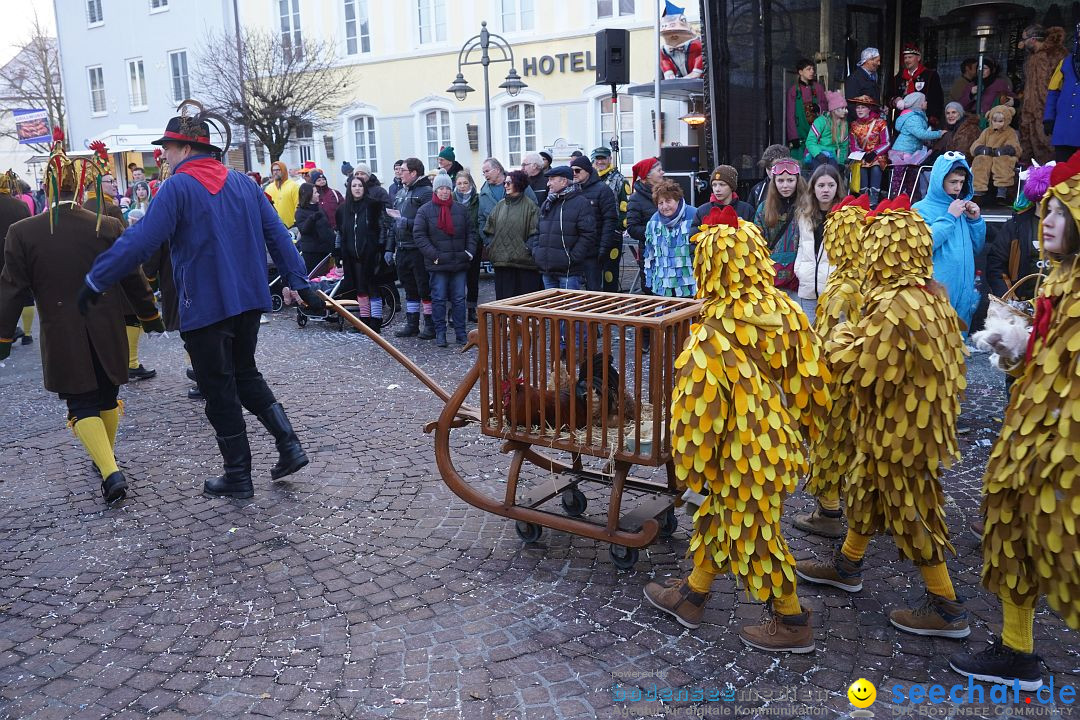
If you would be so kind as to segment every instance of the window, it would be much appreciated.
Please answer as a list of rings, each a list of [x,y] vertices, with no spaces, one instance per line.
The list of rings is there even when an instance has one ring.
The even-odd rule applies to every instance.
[[[447,29],[446,20],[446,0],[418,0],[418,9],[419,35],[421,44],[445,41]]]
[[[150,12],[157,12],[169,9],[169,0],[150,0]]]
[[[425,113],[424,120],[426,136],[426,152],[427,156],[425,165],[429,169],[438,168],[437,157],[442,147],[451,145],[450,131],[449,112],[445,110],[432,110]]]
[[[372,173],[378,173],[375,128],[374,118],[368,116],[362,116],[354,119],[353,126],[355,145],[355,157],[357,161],[366,163],[370,166]]]
[[[508,159],[510,165],[519,166],[524,153],[536,151],[536,130],[535,107],[532,103],[518,103],[506,107],[507,117]]]
[[[503,32],[511,32],[521,30],[531,30],[534,26],[534,0],[500,0],[501,4],[502,28]]]
[[[620,95],[618,99],[619,113],[619,159],[621,164],[631,164],[635,159],[634,137],[634,100],[632,96]],[[600,145],[608,146],[611,139],[615,137],[615,118],[612,108],[612,99],[608,97],[600,100]]]
[[[597,18],[609,18],[615,16],[617,11],[617,16],[629,16],[635,13],[634,0],[597,0]]]
[[[281,40],[286,59],[303,57],[303,50],[299,9],[299,0],[279,0],[279,11],[281,27]]]
[[[104,23],[101,0],[86,0],[88,26],[96,26]]]
[[[139,59],[127,60],[129,87],[129,100],[131,110],[146,110],[148,106],[147,103],[147,94],[143,59]]]
[[[173,101],[178,103],[186,99],[191,97],[186,50],[181,50],[168,53],[171,82],[172,94]]]
[[[103,114],[107,112],[105,92],[102,67],[98,66],[88,68],[88,78],[92,113],[97,114]]]
[[[346,49],[348,55],[353,55],[359,52],[366,53],[371,51],[368,9],[368,0],[344,0]]]

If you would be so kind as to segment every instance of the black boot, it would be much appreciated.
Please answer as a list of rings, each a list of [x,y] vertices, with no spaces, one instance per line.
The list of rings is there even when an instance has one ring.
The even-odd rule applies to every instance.
[[[259,419],[275,439],[279,455],[278,463],[271,469],[271,477],[275,480],[293,473],[308,464],[309,461],[294,430],[280,403],[275,403],[258,415]]]
[[[381,318],[370,317],[366,317],[361,319],[368,327],[376,333],[380,333],[382,325]]]
[[[101,491],[104,499],[108,504],[124,498],[126,494],[127,486],[126,480],[122,472],[118,471],[112,473],[101,482]]]
[[[251,475],[251,455],[246,432],[226,437],[217,436],[217,440],[222,457],[225,472],[222,476],[209,479],[204,482],[204,494],[215,496],[223,496],[244,499],[253,497],[254,493]]]
[[[470,306],[467,311],[467,320],[469,323],[478,324],[477,308],[474,306]]]
[[[394,333],[395,337],[411,337],[416,336],[420,333],[419,326],[420,313],[408,312],[406,316],[404,327]]]
[[[426,314],[423,317],[423,327],[417,339],[426,340],[430,340],[435,338],[435,329],[432,315]]]

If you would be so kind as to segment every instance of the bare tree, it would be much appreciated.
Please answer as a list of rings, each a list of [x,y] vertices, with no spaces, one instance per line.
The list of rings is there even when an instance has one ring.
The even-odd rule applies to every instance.
[[[35,15],[30,37],[20,48],[15,57],[0,69],[0,114],[11,115],[11,110],[29,108],[43,109],[47,112],[49,123],[52,128],[65,126],[65,115],[59,57],[56,38],[49,36]],[[18,139],[14,124],[5,122],[0,127],[0,136]],[[48,144],[31,144],[37,152],[48,152]]]
[[[309,123],[315,128],[329,127],[342,107],[347,87],[352,77],[352,67],[339,65],[335,46],[329,42],[307,40],[293,43],[272,32],[244,31],[240,34],[238,51],[237,36],[227,33],[211,35],[200,49],[194,73],[199,88],[198,99],[208,107],[217,110],[236,126],[247,129],[266,147],[272,162],[280,158],[291,138],[302,124]]]

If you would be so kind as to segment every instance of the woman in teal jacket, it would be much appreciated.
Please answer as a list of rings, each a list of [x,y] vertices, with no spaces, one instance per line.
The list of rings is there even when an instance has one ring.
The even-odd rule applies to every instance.
[[[926,197],[914,206],[931,228],[933,237],[933,277],[947,288],[952,306],[964,324],[968,326],[981,299],[974,285],[975,268],[974,257],[985,246],[986,226],[977,204],[972,201],[973,193],[972,173],[963,153],[953,151],[939,157],[933,166]]]

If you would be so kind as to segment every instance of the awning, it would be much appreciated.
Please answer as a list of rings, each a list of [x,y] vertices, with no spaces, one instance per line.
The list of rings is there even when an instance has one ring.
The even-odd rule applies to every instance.
[[[51,155],[47,154],[40,154],[32,156],[26,161],[26,165],[36,165],[46,163]],[[95,153],[88,151],[70,151],[66,153],[68,157],[72,158],[87,157],[91,156]]]
[[[688,101],[694,98],[701,98],[704,94],[704,81],[700,78],[677,78],[673,79],[661,79],[660,84],[661,99],[681,101]],[[626,91],[628,95],[634,95],[646,97],[655,97],[655,90],[654,83],[631,84]]]

